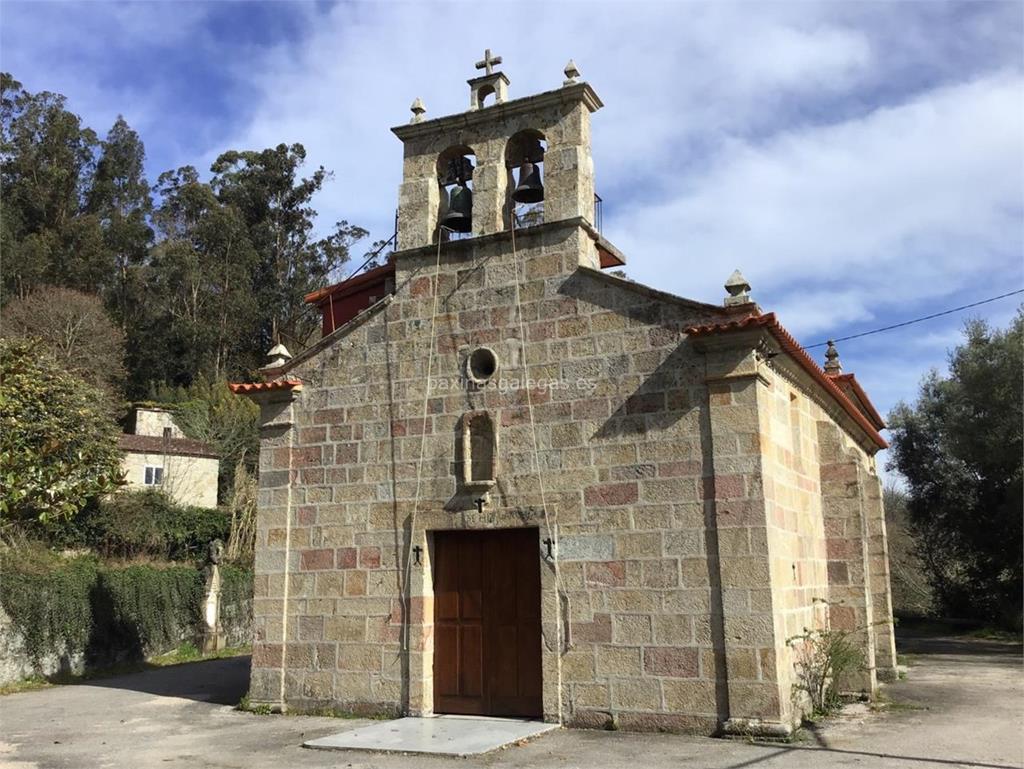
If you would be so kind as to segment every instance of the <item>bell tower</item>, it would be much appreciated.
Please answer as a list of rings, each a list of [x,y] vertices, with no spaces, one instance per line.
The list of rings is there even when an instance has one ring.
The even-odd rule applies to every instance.
[[[508,99],[509,78],[496,68],[503,61],[488,50],[476,67],[484,73],[470,80],[470,108],[464,113],[425,120],[426,109],[419,98],[412,104],[412,121],[391,130],[404,144],[403,178],[399,195],[397,251],[406,251],[436,244],[439,240],[479,238],[538,224],[575,222],[593,231],[595,219],[595,196],[590,137],[590,114],[604,105],[589,84],[580,80],[576,66],[570,61],[560,88],[517,99]],[[593,246],[580,262],[596,266],[599,260]]]

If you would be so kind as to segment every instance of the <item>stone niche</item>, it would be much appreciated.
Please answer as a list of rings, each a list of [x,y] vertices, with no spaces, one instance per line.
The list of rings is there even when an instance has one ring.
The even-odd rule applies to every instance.
[[[489,413],[481,410],[468,412],[463,415],[462,422],[463,476],[462,481],[465,488],[475,490],[487,490],[495,486],[497,473],[497,432],[495,422]]]

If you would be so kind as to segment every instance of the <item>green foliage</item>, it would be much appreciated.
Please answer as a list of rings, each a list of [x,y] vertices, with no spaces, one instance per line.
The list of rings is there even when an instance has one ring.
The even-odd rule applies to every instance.
[[[3,488],[0,498],[0,523],[36,521],[42,522],[74,516],[91,500],[116,489],[121,479],[121,456],[117,446],[118,428],[105,413],[103,395],[93,387],[65,372],[49,357],[36,351],[28,342],[0,339],[0,476]]]
[[[842,705],[841,688],[845,677],[854,672],[863,669],[865,662],[864,654],[850,632],[839,630],[805,630],[803,634],[787,639],[787,643],[796,653],[794,693],[808,698],[812,709],[812,717],[828,715],[837,711]]]
[[[1021,393],[1024,376],[1024,310],[1020,311],[1008,330],[992,330],[982,321],[969,322],[965,329],[966,342],[951,352],[948,378],[933,372],[923,382],[915,405],[898,404],[889,418],[893,444],[891,465],[908,481],[908,513],[918,542],[918,550],[940,608],[947,616],[966,617],[1021,626],[1022,569],[1022,507],[1024,503],[1021,456],[1024,451],[1024,398]]]
[[[203,582],[201,571],[191,566],[175,566],[159,568],[149,565],[133,565],[122,568],[105,568],[100,571],[92,602],[94,633],[93,652],[99,654],[106,648],[126,649],[133,657],[176,646],[183,635],[191,636],[197,634],[201,617]]]
[[[95,153],[98,143],[95,133],[82,125],[79,117],[65,109],[66,100],[62,95],[46,92],[31,94],[6,72],[0,75],[0,184],[4,192],[2,239],[4,267],[0,288],[0,299],[26,295],[40,283],[50,283],[93,291],[98,290],[111,265],[103,247],[98,218],[83,215],[84,194],[95,167]]]
[[[229,534],[230,516],[223,510],[179,506],[160,490],[124,491],[102,500],[95,510],[88,513],[82,530],[83,544],[93,547],[104,557],[133,558],[143,556],[178,561],[205,557],[207,546],[214,539],[226,540]]]
[[[187,436],[214,446],[220,457],[219,495],[221,499],[231,499],[237,468],[240,462],[254,464],[258,455],[259,445],[258,422],[260,409],[247,398],[240,398],[231,393],[226,382],[200,376],[187,387],[162,386],[153,388],[150,399],[163,407],[172,409],[176,423]]]
[[[27,548],[0,552],[0,603],[22,635],[28,652],[37,664],[45,655],[60,654],[67,658],[83,652],[89,667],[138,658],[176,648],[184,655],[197,637],[201,626],[204,574],[198,567],[182,565],[103,565],[94,555],[63,559],[49,552]],[[238,611],[251,597],[251,573],[238,569],[225,569],[232,574],[224,580],[231,587],[222,597],[229,611]]]
[[[232,606],[238,606],[253,598],[253,572],[249,569],[229,564],[222,564],[220,565],[221,583],[221,597],[223,602]]]
[[[297,353],[320,326],[314,310],[304,303],[304,295],[326,284],[349,258],[349,248],[367,232],[342,220],[320,238],[313,235],[317,213],[310,203],[330,175],[322,166],[302,177],[306,154],[300,143],[253,151],[229,151],[218,157],[206,182],[195,168],[187,165],[161,174],[153,186],[145,176],[145,148],[139,135],[119,116],[103,141],[67,108],[64,96],[48,92],[30,93],[9,74],[3,74],[0,110],[0,179],[5,201],[0,210],[0,250],[4,257],[0,304],[26,296],[45,283],[98,294],[127,339],[126,395],[142,398],[153,385],[187,386],[202,375],[213,381],[250,375],[275,340],[282,339]]]
[[[261,352],[265,352],[279,338],[293,347],[303,347],[318,325],[318,320],[311,316],[303,299],[305,294],[322,286],[348,260],[350,247],[368,232],[341,220],[325,238],[314,239],[311,235],[317,215],[310,202],[330,175],[323,167],[316,168],[308,178],[298,176],[307,155],[302,144],[280,145],[260,151],[228,151],[219,156],[212,166],[211,186],[220,201],[239,213],[243,220],[257,258],[253,293],[261,310],[261,325],[256,342]]]
[[[31,657],[37,660],[45,654],[88,648],[93,631],[91,600],[98,578],[99,564],[94,557],[85,557],[63,562],[53,555],[32,549],[16,559],[13,549],[0,553],[0,603],[24,638],[25,647]]]

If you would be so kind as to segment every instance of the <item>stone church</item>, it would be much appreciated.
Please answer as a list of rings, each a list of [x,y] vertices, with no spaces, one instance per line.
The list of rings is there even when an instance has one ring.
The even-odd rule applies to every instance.
[[[724,302],[685,299],[608,273],[626,259],[603,235],[591,153],[591,117],[603,102],[570,61],[560,88],[512,100],[507,79],[488,50],[470,84],[470,107],[463,113],[428,120],[417,98],[410,123],[391,129],[404,145],[395,252],[387,263],[306,297],[323,314],[323,337],[295,358],[278,345],[260,383],[232,385],[262,406],[251,700],[294,711],[327,705],[362,713],[508,715],[595,728],[787,734],[807,707],[798,685],[808,629],[848,629],[863,649],[866,665],[843,682],[845,690],[870,692],[896,669],[885,526],[875,454],[884,447],[883,422],[853,375],[842,373],[834,347],[819,367],[772,314],[761,311],[738,271],[727,280]]]

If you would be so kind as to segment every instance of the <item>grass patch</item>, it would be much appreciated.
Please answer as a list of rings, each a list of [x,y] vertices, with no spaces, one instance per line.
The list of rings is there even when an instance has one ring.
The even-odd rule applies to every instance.
[[[251,646],[227,647],[221,650],[204,654],[197,649],[192,643],[185,642],[176,649],[170,652],[150,658],[147,662],[149,666],[166,667],[193,662],[227,658],[251,654]]]
[[[987,640],[1015,643],[1020,643],[1022,639],[1020,634],[993,627],[981,627],[972,630],[964,634],[966,637]]]
[[[35,676],[0,686],[0,696],[22,692],[49,688],[60,685],[72,685],[160,668],[197,662],[241,656],[251,653],[251,646],[229,647],[217,652],[202,654],[193,644],[186,642],[173,651],[144,660],[125,662],[93,670],[80,674],[62,673],[47,677]]]
[[[901,712],[922,711],[929,710],[928,707],[919,705],[908,701],[896,701],[889,698],[885,692],[879,692],[874,701],[871,702],[869,707],[872,711],[877,713],[888,712]]]
[[[41,676],[34,676],[32,677],[13,682],[0,686],[0,696],[17,693],[34,691],[53,687],[55,685]]]
[[[271,715],[273,711],[270,705],[266,704],[253,704],[248,694],[246,694],[241,699],[236,707],[236,710],[251,713],[257,715]]]
[[[370,713],[360,713],[331,706],[322,706],[317,708],[305,709],[298,709],[288,708],[286,714],[290,716],[311,716],[333,718],[351,720],[355,719],[388,720],[394,718],[393,714]]]

